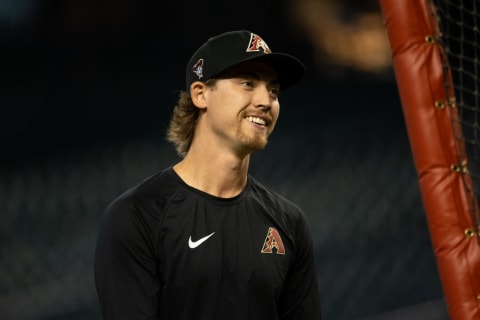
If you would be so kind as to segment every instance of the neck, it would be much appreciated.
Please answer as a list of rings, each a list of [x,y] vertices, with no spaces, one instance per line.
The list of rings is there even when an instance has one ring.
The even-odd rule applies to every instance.
[[[192,187],[217,197],[226,198],[234,197],[240,193],[246,185],[250,155],[240,158],[230,154],[220,154],[216,155],[212,153],[204,152],[197,152],[191,149],[182,161],[181,161],[174,166],[174,169],[184,182]]]

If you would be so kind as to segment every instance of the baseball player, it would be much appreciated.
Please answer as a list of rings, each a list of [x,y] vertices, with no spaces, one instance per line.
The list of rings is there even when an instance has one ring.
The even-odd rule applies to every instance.
[[[179,162],[154,174],[121,195],[108,206],[102,219],[95,255],[95,282],[104,319],[221,320],[321,320],[320,303],[311,235],[304,212],[295,204],[263,185],[248,173],[250,154],[265,148],[279,115],[279,92],[297,83],[304,75],[304,65],[297,59],[284,53],[274,53],[259,35],[245,30],[224,33],[210,38],[193,54],[186,67],[186,89],[180,93],[166,136],[182,157]]]

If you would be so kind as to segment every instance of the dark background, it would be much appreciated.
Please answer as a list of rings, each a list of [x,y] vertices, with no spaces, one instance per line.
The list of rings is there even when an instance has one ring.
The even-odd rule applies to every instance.
[[[104,207],[124,189],[178,160],[172,146],[165,142],[164,133],[179,90],[183,89],[185,64],[192,52],[209,37],[225,31],[247,29],[259,34],[274,51],[284,51],[299,57],[307,66],[307,74],[299,85],[282,93],[279,123],[266,150],[252,156],[251,174],[300,205],[309,216],[315,243],[317,264],[325,320],[358,319],[378,315],[393,320],[393,312],[403,312],[405,319],[440,319],[444,314],[443,296],[422,205],[390,58],[388,43],[377,1],[341,1],[299,0],[230,2],[226,1],[82,0],[23,0],[0,2],[0,139],[0,319],[101,319],[93,282],[93,255],[98,224]]]

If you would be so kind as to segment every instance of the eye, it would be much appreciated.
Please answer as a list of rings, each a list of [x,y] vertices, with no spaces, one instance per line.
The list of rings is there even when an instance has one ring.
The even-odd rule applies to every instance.
[[[280,90],[278,86],[271,86],[269,89],[269,91],[272,97],[277,98],[280,94]]]
[[[250,80],[243,80],[242,82],[241,80],[241,85],[244,85],[242,86],[253,88],[254,86],[254,82]]]
[[[279,88],[271,88],[270,90],[271,94],[277,97],[279,96],[280,92]]]

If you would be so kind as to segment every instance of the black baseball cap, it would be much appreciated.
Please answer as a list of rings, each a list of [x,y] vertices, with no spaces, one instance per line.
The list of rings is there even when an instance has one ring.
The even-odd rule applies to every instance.
[[[277,73],[280,86],[282,90],[295,84],[303,77],[305,70],[304,64],[296,58],[290,55],[283,53],[276,53],[272,52],[267,44],[261,37],[254,33],[246,30],[233,31],[227,32],[210,38],[193,54],[188,63],[186,69],[186,88],[188,92],[191,84],[196,81],[206,81],[217,76],[227,69],[244,62],[253,60],[264,62],[272,66]]]

